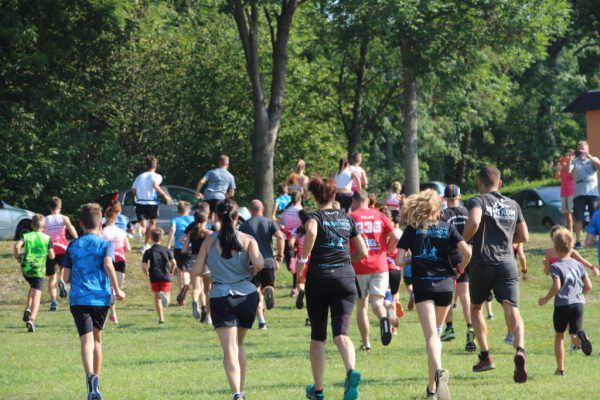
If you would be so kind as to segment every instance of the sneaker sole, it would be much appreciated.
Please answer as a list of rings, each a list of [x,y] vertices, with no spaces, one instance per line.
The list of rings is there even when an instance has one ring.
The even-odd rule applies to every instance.
[[[264,292],[265,302],[265,303],[267,310],[271,310],[274,306],[274,297],[273,288],[271,287],[267,287]]]
[[[198,308],[198,304],[195,302],[193,302],[192,305],[192,312],[194,319],[199,320],[201,316]]]
[[[66,298],[68,294],[67,289],[66,291],[66,286],[63,282],[59,282],[58,286],[59,290],[59,296],[62,298]]]
[[[383,318],[380,322],[380,331],[381,341],[383,346],[386,346],[390,344],[392,339],[391,327],[390,322],[388,318]]]
[[[453,340],[457,337],[455,336],[445,336],[444,338],[444,336],[439,339],[443,342],[448,342]]]
[[[300,291],[296,299],[295,305],[297,309],[302,309],[304,306],[304,295],[305,295],[304,291]]]
[[[578,337],[581,341],[581,349],[583,353],[587,356],[590,356],[592,353],[593,347],[592,349],[592,344],[589,340],[585,332],[586,331],[580,331],[576,333]]]
[[[169,301],[166,296],[164,292],[160,292],[159,295],[161,302],[163,307],[166,308],[169,306]]]
[[[343,400],[358,400],[358,387],[361,380],[361,376],[359,372],[355,371],[348,377],[347,387],[344,392]]]
[[[473,372],[476,373],[488,371],[493,370],[495,369],[495,365],[492,363],[489,364],[489,365],[483,368],[477,369],[473,368]]]
[[[31,310],[27,309],[25,309],[23,313],[23,317],[22,318],[23,322],[28,322],[30,318],[31,314]]]
[[[35,332],[35,327],[32,323],[28,321],[26,324],[26,325],[28,332]]]
[[[525,383],[527,380],[526,361],[525,356],[521,353],[517,353],[514,357],[515,368],[514,375],[514,379],[515,383]]]
[[[448,386],[449,378],[449,374],[447,370],[443,369],[437,369],[435,378],[436,382],[436,393],[438,397],[438,400],[450,400],[450,394]]]

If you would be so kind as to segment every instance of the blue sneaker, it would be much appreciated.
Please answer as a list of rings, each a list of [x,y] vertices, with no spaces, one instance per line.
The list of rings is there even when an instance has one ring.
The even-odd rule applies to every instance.
[[[59,279],[58,282],[59,296],[62,298],[66,298],[68,294],[66,284],[63,279]]]
[[[361,379],[361,375],[358,371],[354,370],[349,370],[347,374],[346,380],[344,386],[344,393],[343,400],[358,400],[358,387],[360,383]]]
[[[58,302],[54,299],[52,299],[50,305],[50,311],[56,311],[58,308]]]
[[[312,400],[320,400],[324,399],[324,392],[322,392],[318,394],[315,393],[315,385],[311,384],[306,387],[306,395],[307,399]]]
[[[99,378],[97,375],[93,374],[88,374],[86,378],[88,390],[88,393],[87,400],[102,400],[102,396],[99,390]]]

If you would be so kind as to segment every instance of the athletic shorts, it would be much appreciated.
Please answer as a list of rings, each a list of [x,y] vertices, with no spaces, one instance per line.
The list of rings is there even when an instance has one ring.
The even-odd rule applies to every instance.
[[[161,292],[161,291],[166,293],[170,292],[171,288],[171,282],[169,281],[161,281],[157,282],[152,282],[150,283],[152,291],[155,293]]]
[[[95,306],[73,305],[70,308],[76,326],[80,337],[94,331],[92,329],[103,330],[109,307],[107,306]]]
[[[24,277],[24,278],[28,283],[32,289],[40,290],[40,292],[43,288],[43,284],[44,280],[43,278],[31,277]]]
[[[113,263],[115,271],[125,274],[126,270],[126,262],[124,261],[117,261]]]
[[[216,205],[223,200],[217,199],[213,199],[209,200],[205,200],[209,205],[209,209],[211,213],[214,213],[216,210]]]
[[[215,329],[225,327],[238,327],[247,329],[251,329],[256,316],[256,313],[259,302],[259,297],[257,292],[244,296],[229,296],[213,298],[209,298],[212,322]]]
[[[400,286],[402,278],[402,272],[399,270],[389,270],[389,285],[392,295],[394,295],[398,293]]]
[[[157,219],[158,215],[158,205],[136,204],[135,207],[136,214],[138,221],[146,220],[147,219],[152,220]]]
[[[363,299],[368,295],[375,295],[384,296],[389,287],[389,272],[381,272],[372,274],[356,275],[356,282],[358,298]]]
[[[596,196],[580,196],[574,197],[573,202],[573,216],[576,221],[584,221],[586,207],[589,214],[590,219],[593,214],[598,208],[600,198]]]
[[[461,262],[461,258],[460,254],[456,253],[453,254],[449,256],[452,268],[457,269]],[[468,269],[468,265],[464,270],[463,274],[459,275],[457,279],[456,278],[457,283],[469,283]]]
[[[335,198],[335,200],[339,202],[341,208],[344,212],[348,213],[352,204],[352,193],[336,193]]]
[[[193,266],[190,255],[189,253],[182,253],[182,249],[174,249],[174,253],[173,254],[178,268],[183,271],[191,271]]]
[[[569,330],[569,334],[575,334],[583,328],[584,304],[580,303],[563,306],[555,307],[553,317],[553,323],[555,332],[564,333],[568,324]]]
[[[333,337],[341,335],[348,335],[350,322],[356,299],[356,283],[355,276],[351,276],[328,278],[324,277],[314,278],[310,277],[306,280],[305,288],[306,300],[308,314],[311,324],[311,339],[317,341],[325,341],[327,337],[327,324],[329,311],[331,311],[331,321]]]
[[[489,298],[490,294],[493,293],[498,302],[502,303],[505,301],[518,307],[519,303],[519,272],[515,262],[508,262],[503,264],[491,265],[471,265],[469,269],[469,275],[470,285],[469,290],[472,304],[476,305],[480,305]]]
[[[287,239],[285,240],[284,251],[284,261],[288,270],[288,271],[293,272],[291,266],[292,268],[292,258],[294,258],[293,250],[291,249],[289,245],[289,240],[291,239]]]
[[[54,259],[51,259],[47,258],[46,261],[46,276],[51,276],[56,274],[57,273],[62,261],[64,254],[56,254]]]
[[[444,307],[448,306],[452,304],[454,292],[453,291],[439,292],[423,291],[425,292],[414,291],[414,297],[415,303],[420,303],[426,301],[433,301],[436,306],[440,307]]]
[[[574,200],[573,196],[561,196],[561,212],[564,214],[571,213],[573,212],[574,204]]]
[[[257,288],[264,288],[269,286],[274,287],[275,277],[275,269],[271,268],[263,268],[254,276],[252,280]]]

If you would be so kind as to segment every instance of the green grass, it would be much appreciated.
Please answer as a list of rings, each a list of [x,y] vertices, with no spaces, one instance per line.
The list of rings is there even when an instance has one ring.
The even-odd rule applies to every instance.
[[[107,322],[104,338],[104,368],[101,380],[101,387],[106,399],[230,399],[222,364],[222,353],[213,329],[194,320],[189,307],[170,307],[166,314],[167,325],[159,326],[152,304],[152,295],[134,260],[140,255],[136,251],[131,256],[126,283],[127,300],[119,305],[120,325]],[[497,369],[476,375],[470,371],[477,357],[463,351],[465,325],[461,318],[455,318],[458,339],[444,345],[443,364],[451,373],[450,387],[454,399],[555,399],[560,398],[597,399],[600,388],[598,355],[566,354],[567,377],[553,377],[555,366],[553,348],[552,305],[539,308],[535,300],[546,293],[550,279],[543,274],[541,264],[542,255],[549,242],[545,233],[534,233],[526,248],[531,279],[521,285],[522,311],[525,321],[530,381],[523,386],[512,383],[512,348],[502,342],[506,330],[499,305],[494,303],[496,319],[489,324],[490,347]],[[4,288],[0,302],[0,399],[84,399],[85,383],[80,359],[78,337],[67,305],[61,299],[61,310],[49,313],[46,293],[35,334],[27,334],[21,317],[27,286],[20,276],[18,266],[10,255],[11,242],[0,242],[0,282]],[[305,311],[297,311],[288,295],[289,275],[286,271],[279,271],[276,308],[267,313],[269,327],[267,331],[252,330],[247,337],[248,373],[246,390],[248,399],[303,399],[305,385],[312,382],[308,357],[309,329],[304,327]],[[390,346],[385,348],[379,344],[376,326],[372,319],[372,336],[373,350],[371,354],[357,353],[357,368],[362,372],[361,399],[422,399],[427,381],[427,361],[422,333],[415,312],[408,312]],[[344,370],[330,337],[327,344],[326,394],[328,399],[341,399]],[[591,339],[600,350],[600,309],[600,296],[595,289],[587,297],[585,325]],[[351,336],[356,346],[360,344],[356,325],[353,320]],[[582,253],[596,263],[596,249],[587,249]],[[402,299],[406,303],[406,293],[402,291]],[[593,277],[594,285],[600,281]]]

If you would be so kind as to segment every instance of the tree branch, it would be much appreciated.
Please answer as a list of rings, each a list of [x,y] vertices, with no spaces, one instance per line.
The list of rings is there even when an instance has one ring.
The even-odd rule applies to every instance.
[[[271,13],[269,11],[267,7],[265,5],[264,10],[265,16],[268,23],[270,36],[271,40],[271,45],[274,50],[275,47],[276,39],[275,35],[275,31],[273,26]]]

